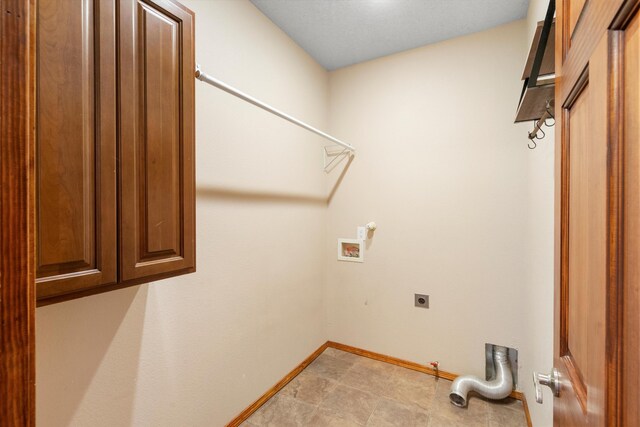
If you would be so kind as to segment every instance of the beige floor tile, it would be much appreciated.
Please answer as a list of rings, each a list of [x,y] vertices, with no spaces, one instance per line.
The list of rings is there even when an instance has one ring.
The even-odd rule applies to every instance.
[[[429,419],[429,415],[424,411],[416,410],[415,407],[407,405],[388,399],[382,399],[379,403],[367,422],[367,427],[393,427],[397,426],[408,427],[422,427],[427,426]]]
[[[356,363],[354,366],[352,366],[340,380],[340,383],[360,390],[365,391],[381,396],[392,397],[392,392],[396,387],[398,380],[391,371],[385,372],[377,367],[372,367],[367,364]]]
[[[363,357],[358,355],[340,350],[333,348],[327,348],[323,353],[323,354],[342,360],[350,361],[355,362]]]
[[[436,413],[431,413],[429,420],[428,427],[488,427],[488,422],[485,417],[479,418],[452,419]]]
[[[400,368],[392,364],[368,358],[364,357],[360,357],[356,363],[360,366],[364,367],[377,372],[384,375],[395,376]]]
[[[280,395],[291,397],[313,405],[319,404],[338,383],[327,378],[316,375],[306,370],[297,376],[278,393]]]
[[[314,406],[286,396],[276,396],[271,399],[257,411],[247,420],[247,424],[262,427],[298,427],[307,426],[310,419],[315,409]]]
[[[491,401],[488,406],[489,414],[489,425],[493,427],[527,427],[527,422],[522,403],[520,401],[513,399],[506,399],[502,401],[497,402]]]
[[[433,376],[371,359],[361,358],[345,375],[340,381],[344,384],[405,403],[415,405],[424,410],[429,410],[435,394],[437,384]]]
[[[435,397],[437,384],[433,381],[413,381],[398,379],[395,383],[395,387],[389,389],[387,395],[393,399],[402,402],[415,405],[423,410],[429,411],[432,408]]]
[[[471,393],[467,408],[458,408],[450,403],[449,396],[451,381],[436,379],[430,375],[329,348],[325,352],[242,425],[246,427],[292,426],[317,427],[353,427],[357,426],[382,427],[398,426],[403,427],[419,426],[440,427],[523,427],[527,426],[522,403],[516,400],[491,401]]]
[[[397,368],[395,375],[400,378],[411,381],[426,381],[437,382],[437,379],[432,375],[406,368],[398,367]]]
[[[306,369],[309,372],[329,379],[336,380],[340,379],[355,362],[338,359],[334,357],[322,354],[312,362]]]
[[[516,413],[512,414],[489,414],[489,427],[527,427],[528,425],[525,415]]]
[[[436,383],[432,376],[416,372],[417,375],[403,373],[406,369],[380,362],[367,359],[357,363],[341,378],[340,382],[346,385],[405,403],[414,404],[425,410],[429,409],[434,398],[436,387]]]
[[[370,393],[359,390],[339,384],[326,398],[320,405],[318,409],[319,413],[332,417],[337,417],[362,425],[366,423],[376,406],[380,398]]]
[[[356,423],[349,421],[345,419],[333,416],[327,411],[317,410],[313,415],[309,421],[308,427],[359,427],[360,425]]]
[[[508,398],[501,400],[490,400],[491,407],[498,409],[507,409],[519,411],[523,412],[524,410],[522,402],[516,399],[512,398]]]

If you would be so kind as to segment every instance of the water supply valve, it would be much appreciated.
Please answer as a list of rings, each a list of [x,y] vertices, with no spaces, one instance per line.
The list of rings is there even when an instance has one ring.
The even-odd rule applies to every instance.
[[[436,377],[438,377],[439,371],[439,362],[437,361],[433,361],[429,363],[435,371],[435,373]]]

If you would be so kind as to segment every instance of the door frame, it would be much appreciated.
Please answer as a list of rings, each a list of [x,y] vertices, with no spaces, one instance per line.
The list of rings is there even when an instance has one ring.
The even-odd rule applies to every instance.
[[[580,33],[576,40],[572,40],[565,17],[568,13],[569,0],[557,0],[556,20],[559,24],[556,29],[556,105],[558,110],[555,155],[555,280],[554,303],[555,307],[554,358],[558,355],[560,344],[560,332],[557,324],[560,319],[560,302],[566,289],[568,277],[568,201],[569,193],[568,170],[569,154],[564,140],[568,134],[562,108],[573,96],[574,89],[582,86],[581,79],[585,78],[585,70],[601,36],[607,34],[609,62],[607,137],[608,158],[607,172],[607,248],[605,342],[606,349],[605,368],[605,397],[604,420],[607,426],[622,426],[632,410],[624,401],[634,401],[639,392],[626,387],[624,375],[628,365],[636,362],[639,356],[636,342],[625,341],[623,330],[639,334],[637,322],[631,322],[625,316],[626,303],[624,297],[630,284],[626,283],[622,274],[625,260],[624,251],[624,150],[624,95],[621,90],[624,84],[623,57],[624,42],[623,33],[629,20],[640,11],[640,0],[618,0],[614,2],[591,2],[590,9],[583,13]],[[623,355],[632,355],[634,360],[624,360]],[[569,47],[575,44],[574,52],[569,53]]]
[[[22,426],[31,427],[35,425],[35,288],[34,252],[35,248],[35,170],[34,166],[35,134],[35,24],[36,0],[0,0],[0,248],[0,410],[2,426]]]

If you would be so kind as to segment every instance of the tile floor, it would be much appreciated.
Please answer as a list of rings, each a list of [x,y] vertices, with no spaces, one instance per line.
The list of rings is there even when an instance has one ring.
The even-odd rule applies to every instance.
[[[415,371],[329,348],[292,381],[259,409],[242,426],[246,427],[329,426],[349,427],[354,426],[394,426],[409,427],[414,426],[515,427],[527,427],[522,402],[511,399],[489,402],[478,396],[470,396],[468,407],[463,409],[455,407],[449,402],[448,395],[451,382]]]

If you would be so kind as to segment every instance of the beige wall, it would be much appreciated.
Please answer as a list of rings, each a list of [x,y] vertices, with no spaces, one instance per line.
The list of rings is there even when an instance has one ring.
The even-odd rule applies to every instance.
[[[526,148],[529,124],[512,125],[521,83],[519,79],[537,21],[544,19],[547,2],[532,0],[527,20],[343,69],[331,74],[330,130],[357,145],[358,152],[329,208],[327,236],[327,313],[330,337],[335,340],[424,363],[439,359],[442,369],[484,376],[483,347],[485,341],[517,347],[520,353],[519,388],[527,394],[534,426],[552,425],[552,399],[546,394],[546,404],[538,406],[530,379],[532,370],[547,371],[552,367],[553,329],[553,128],[547,130],[547,137],[534,151]],[[336,262],[335,249],[337,237],[355,237],[355,227],[376,220],[379,228],[367,243],[366,262],[361,265]],[[413,293],[431,294],[430,310],[413,308]]]
[[[419,362],[440,361],[441,369],[462,374],[484,375],[484,344],[488,342],[521,349],[520,384],[530,383],[531,355],[527,333],[531,319],[528,310],[529,287],[530,191],[529,165],[532,153],[526,147],[528,125],[512,124],[520,90],[527,32],[524,20],[493,29],[398,54],[332,72],[330,84],[330,129],[336,135],[354,143],[359,150],[328,210],[327,247],[327,311],[329,336],[336,341]],[[336,238],[355,237],[355,227],[374,220],[379,228],[368,242],[364,264],[336,262]],[[413,293],[429,293],[432,306],[427,310],[413,307]]]
[[[345,171],[344,161],[326,177],[322,171],[322,140],[198,81],[197,85],[197,273],[150,284],[37,309],[38,424],[42,426],[224,425],[328,338],[422,363],[439,359],[443,370],[483,375],[483,343],[492,342],[521,348],[520,384],[524,385],[538,426],[548,425],[549,407],[538,410],[528,388],[531,369],[548,370],[546,351],[551,344],[549,323],[534,324],[550,295],[548,280],[552,273],[552,144],[541,144],[533,153],[526,148],[527,125],[512,125],[531,25],[524,21],[327,73],[246,0],[182,0],[196,12],[197,58],[205,71],[357,146],[358,154]],[[373,220],[380,226],[368,243],[365,264],[336,262],[336,238],[355,237],[355,227]],[[413,309],[414,292],[431,294],[430,310]]]
[[[323,307],[325,203],[325,178],[322,168],[320,139],[210,86],[197,82],[197,273],[178,278],[37,309],[37,420],[39,426],[219,426],[225,424],[327,339]],[[317,126],[326,127],[328,77],[326,72],[246,0],[204,1],[188,0],[183,2],[196,12],[197,59],[207,72]]]
[[[544,128],[546,136],[528,156],[529,186],[528,218],[527,295],[528,304],[526,311],[529,320],[524,331],[528,338],[528,349],[529,368],[525,374],[530,375],[533,370],[548,373],[553,365],[553,289],[554,273],[553,269],[554,255],[553,239],[554,229],[554,128]],[[553,399],[549,390],[544,390],[544,401],[542,405],[535,403],[535,394],[532,382],[523,381],[523,388],[527,396],[532,420],[535,426],[551,426],[553,422]],[[528,34],[524,48],[528,53],[538,20],[544,21],[549,0],[531,0],[527,20]]]

